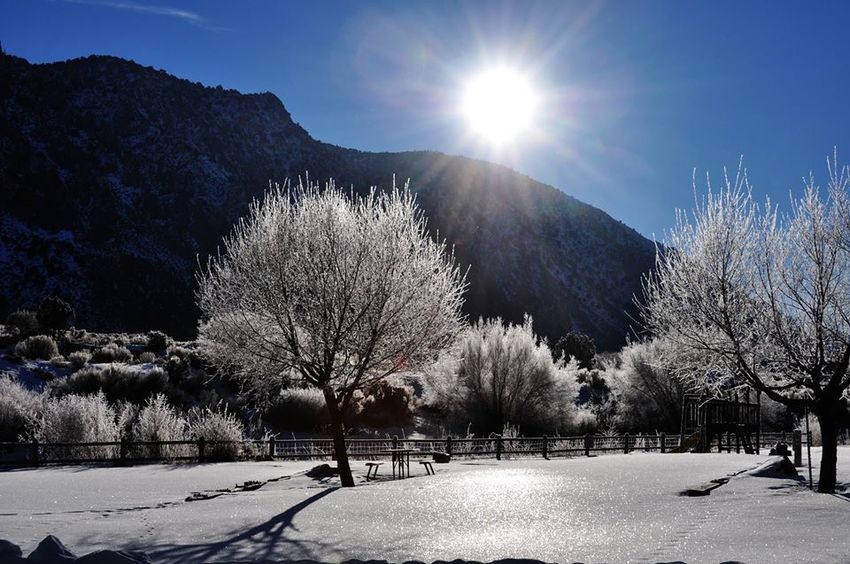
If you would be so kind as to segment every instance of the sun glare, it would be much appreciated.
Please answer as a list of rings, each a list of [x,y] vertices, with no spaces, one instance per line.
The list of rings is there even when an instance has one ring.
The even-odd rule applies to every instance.
[[[464,89],[461,108],[470,128],[475,135],[495,146],[500,146],[516,139],[533,125],[537,103],[537,97],[529,79],[521,73],[513,69],[505,67],[497,67],[482,72],[470,78]]]

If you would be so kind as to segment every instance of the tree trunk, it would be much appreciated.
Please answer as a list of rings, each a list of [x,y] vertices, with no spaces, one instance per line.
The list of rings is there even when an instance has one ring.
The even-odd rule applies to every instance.
[[[331,431],[340,479],[342,487],[354,487],[354,482],[345,445],[345,433],[342,415],[339,408],[337,397],[331,389],[323,390],[329,412]]]
[[[816,416],[821,429],[822,447],[822,456],[817,491],[821,493],[834,493],[836,485],[837,457],[837,430],[836,419],[837,411],[836,406],[828,405],[815,405],[812,410]]]

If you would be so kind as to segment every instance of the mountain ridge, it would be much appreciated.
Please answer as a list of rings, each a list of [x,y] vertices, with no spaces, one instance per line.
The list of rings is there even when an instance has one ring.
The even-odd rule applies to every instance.
[[[79,323],[95,328],[137,330],[160,328],[190,338],[198,321],[194,298],[196,259],[212,252],[253,198],[260,197],[269,183],[309,173],[312,179],[333,179],[362,193],[372,185],[387,189],[394,175],[402,182],[408,178],[431,228],[453,245],[461,266],[470,266],[470,284],[465,311],[472,318],[497,315],[517,322],[526,311],[534,317],[536,329],[551,340],[572,329],[591,334],[603,350],[623,343],[642,274],[653,267],[655,244],[610,215],[561,191],[501,165],[433,151],[365,152],[316,140],[292,118],[282,101],[272,93],[242,94],[235,90],[206,86],[113,56],[94,56],[37,65],[4,53],[0,58],[0,288],[0,314],[35,303],[47,293],[59,292],[76,305]]]

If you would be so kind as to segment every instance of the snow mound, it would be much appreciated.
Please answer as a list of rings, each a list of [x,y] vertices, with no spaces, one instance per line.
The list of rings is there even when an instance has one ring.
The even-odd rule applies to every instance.
[[[792,462],[786,456],[774,456],[769,459],[756,468],[748,472],[748,475],[759,477],[774,478],[786,478],[799,479],[798,473]]]
[[[22,558],[22,552],[19,546],[5,540],[0,540],[0,562],[7,563],[24,563],[55,564],[71,563],[80,564],[150,564],[151,560],[145,553],[126,551],[101,550],[90,553],[79,558],[56,537],[49,535],[40,542],[36,548],[26,559]]]
[[[340,474],[338,469],[327,464],[322,464],[312,468],[306,472],[306,476],[313,478],[320,479],[329,478]]]
[[[443,560],[435,560],[430,564],[546,564],[544,561],[531,559],[515,559],[509,558],[483,562],[472,560],[467,560],[457,559],[449,561]],[[328,564],[320,561],[299,559],[301,560],[289,560],[267,561],[267,564]],[[353,559],[342,561],[342,564],[394,564],[386,560],[364,560]],[[403,564],[426,564],[425,562],[416,560],[408,560]],[[246,561],[234,561],[222,564],[246,564]],[[668,564],[679,564],[678,561]]]

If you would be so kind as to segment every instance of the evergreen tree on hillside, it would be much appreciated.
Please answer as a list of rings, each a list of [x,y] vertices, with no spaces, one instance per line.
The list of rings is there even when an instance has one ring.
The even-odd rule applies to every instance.
[[[556,343],[554,352],[563,359],[565,363],[575,358],[580,368],[588,370],[592,369],[596,352],[596,347],[592,338],[585,334],[575,331],[571,331],[565,335]]]
[[[37,316],[39,327],[45,330],[56,332],[69,328],[75,319],[75,310],[66,302],[54,294],[42,300],[37,311]]]

